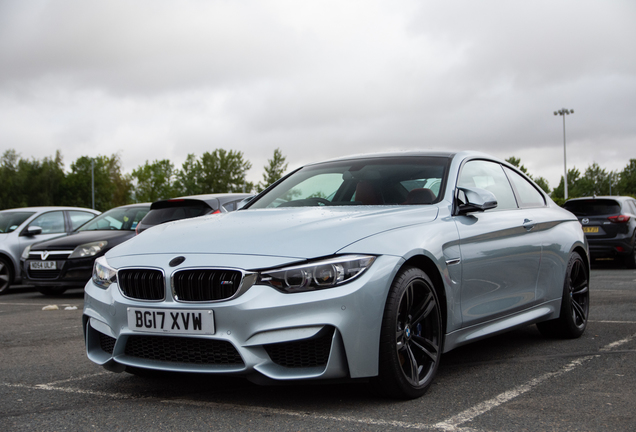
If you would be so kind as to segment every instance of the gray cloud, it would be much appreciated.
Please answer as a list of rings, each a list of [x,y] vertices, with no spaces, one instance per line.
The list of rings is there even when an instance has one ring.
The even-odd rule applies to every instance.
[[[25,157],[45,157],[60,149],[68,163],[83,155],[120,153],[127,171],[149,160],[168,158],[180,166],[188,153],[199,154],[219,147],[241,150],[253,164],[251,179],[260,180],[262,166],[279,146],[292,166],[345,154],[416,148],[477,149],[503,158],[515,155],[536,175],[545,176],[555,187],[563,168],[562,121],[551,113],[564,106],[576,112],[567,118],[568,162],[582,170],[594,161],[609,169],[621,169],[635,154],[636,56],[631,45],[635,37],[636,4],[629,1],[502,2],[338,1],[227,2],[223,1],[3,1],[0,6],[0,150],[14,148]]]

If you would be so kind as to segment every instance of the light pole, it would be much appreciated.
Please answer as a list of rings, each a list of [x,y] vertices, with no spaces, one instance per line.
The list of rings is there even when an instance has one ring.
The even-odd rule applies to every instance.
[[[92,200],[92,209],[95,209],[95,196],[94,177],[94,158],[91,158],[91,180]]]
[[[569,110],[563,107],[561,110],[553,112],[555,116],[559,115],[563,117],[563,135],[564,157],[564,199],[568,199],[568,188],[567,171],[566,148],[566,137],[565,120],[565,116],[570,114],[574,114],[574,110]]]

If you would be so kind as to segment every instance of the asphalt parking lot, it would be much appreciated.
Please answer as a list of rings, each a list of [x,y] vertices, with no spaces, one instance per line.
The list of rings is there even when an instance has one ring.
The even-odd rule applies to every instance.
[[[151,379],[107,372],[86,359],[81,328],[82,292],[69,292],[59,297],[46,297],[29,288],[15,287],[0,299],[0,431],[43,430],[249,430],[253,431],[344,430],[377,431],[394,430],[469,431],[624,431],[636,429],[636,270],[625,270],[604,262],[592,270],[590,320],[585,336],[575,340],[545,340],[533,326],[457,349],[444,355],[435,384],[423,398],[407,402],[382,399],[373,395],[364,383],[260,387],[241,379],[174,375]],[[47,305],[56,305],[58,310],[42,310]]]

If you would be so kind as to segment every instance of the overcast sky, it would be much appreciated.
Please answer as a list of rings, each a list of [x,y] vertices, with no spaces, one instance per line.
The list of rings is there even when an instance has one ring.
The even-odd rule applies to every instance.
[[[533,175],[545,177],[554,188],[563,172],[563,122],[552,113],[563,107],[576,111],[566,118],[568,166],[583,170],[594,162],[609,170],[621,170],[636,153],[636,0],[511,1],[364,1],[128,0],[0,0],[0,153],[13,148],[23,157],[41,159],[61,150],[67,170],[78,157],[120,154],[125,173],[150,160],[169,159],[179,168],[189,152],[199,155],[217,148],[242,151],[253,166],[247,179],[261,181],[264,166],[279,147],[292,167],[348,154],[413,149],[480,150],[502,158],[518,156]]]

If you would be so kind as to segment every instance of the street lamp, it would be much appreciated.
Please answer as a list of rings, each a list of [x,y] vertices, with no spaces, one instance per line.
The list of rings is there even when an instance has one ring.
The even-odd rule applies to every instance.
[[[559,115],[563,117],[563,135],[564,157],[564,199],[568,199],[568,187],[567,172],[566,149],[566,139],[565,120],[565,116],[570,114],[574,114],[574,110],[564,108],[554,112],[555,116]]]

